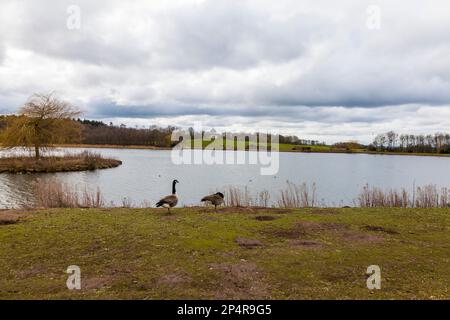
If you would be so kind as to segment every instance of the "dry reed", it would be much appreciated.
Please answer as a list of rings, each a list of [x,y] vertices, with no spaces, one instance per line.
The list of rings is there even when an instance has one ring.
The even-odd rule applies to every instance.
[[[364,208],[373,207],[429,208],[443,208],[450,207],[450,188],[439,188],[434,185],[428,185],[420,187],[414,187],[411,194],[406,188],[381,190],[381,188],[365,185],[354,203],[355,207],[360,207]],[[275,202],[271,202],[271,196],[267,189],[253,195],[247,186],[243,187],[237,187],[231,186],[225,189],[225,205],[232,207],[260,207],[301,208],[315,207],[321,204],[317,203],[316,184],[309,185],[305,183],[297,185],[288,181],[286,188],[281,190],[278,198]],[[35,183],[35,203],[36,207],[53,208],[96,208],[105,207],[105,202],[99,187],[94,193],[86,188],[80,192],[75,188],[54,178],[48,180],[38,179]],[[134,204],[130,197],[123,197],[120,207],[127,208],[133,208]],[[144,200],[139,207],[150,207],[151,203]],[[111,201],[111,207],[116,206]]]
[[[413,192],[412,194],[403,188],[399,190],[393,189],[385,190],[367,185],[363,187],[363,188],[356,201],[356,205],[360,207],[394,207],[427,208],[450,207],[450,190],[447,188],[441,188],[440,190],[434,185],[428,185],[421,187],[413,187]]]
[[[317,184],[313,183],[310,188],[306,183],[302,183],[301,185],[297,185],[288,181],[287,182],[287,187],[281,191],[280,197],[277,202],[278,207],[285,208],[300,208],[313,207],[317,204],[316,193],[316,185]]]
[[[79,192],[69,185],[56,179],[45,180],[39,179],[34,184],[36,207],[53,208],[97,208],[104,207],[105,203],[99,187],[95,192],[90,191],[86,188],[81,192]]]

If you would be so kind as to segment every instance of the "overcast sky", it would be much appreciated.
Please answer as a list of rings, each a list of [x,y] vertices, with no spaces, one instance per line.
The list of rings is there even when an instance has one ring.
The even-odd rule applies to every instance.
[[[253,130],[276,128],[281,132],[331,142],[353,139],[368,143],[378,133],[393,129],[399,132],[428,133],[450,130],[450,2],[446,0],[388,0],[384,1],[346,0],[335,1],[271,0],[210,0],[154,1],[0,0],[0,113],[14,113],[33,92],[56,91],[59,96],[81,107],[85,112],[85,117],[142,126],[157,125],[191,126],[196,121],[201,121],[204,126],[218,129]],[[78,20],[77,9],[70,6],[78,6],[82,20]]]

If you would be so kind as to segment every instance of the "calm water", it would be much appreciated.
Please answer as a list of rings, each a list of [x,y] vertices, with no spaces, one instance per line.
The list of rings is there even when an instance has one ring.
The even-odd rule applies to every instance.
[[[88,188],[94,191],[98,186],[109,204],[112,200],[115,204],[121,204],[124,197],[129,197],[135,205],[141,205],[146,202],[153,205],[160,197],[171,193],[171,181],[176,178],[181,182],[177,187],[181,205],[198,204],[202,196],[216,190],[220,191],[229,186],[248,187],[252,194],[267,189],[271,194],[273,199],[277,198],[281,189],[286,187],[286,180],[299,184],[303,182],[316,183],[318,199],[323,205],[334,206],[351,205],[365,184],[386,188],[412,188],[414,183],[418,185],[435,184],[440,187],[450,187],[450,158],[402,156],[389,156],[356,154],[280,153],[280,171],[274,176],[260,176],[260,167],[256,165],[172,165],[170,151],[135,150],[127,149],[88,149],[102,154],[107,157],[113,157],[123,161],[123,165],[117,168],[87,172],[59,173],[52,174],[24,175],[0,174],[0,208],[10,208],[33,202],[33,182],[38,178],[46,179],[57,177],[65,182],[75,185],[80,189]],[[70,152],[80,151],[71,148]]]

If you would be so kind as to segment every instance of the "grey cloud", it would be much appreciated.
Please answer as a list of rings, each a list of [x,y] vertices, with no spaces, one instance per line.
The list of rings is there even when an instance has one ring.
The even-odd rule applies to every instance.
[[[246,125],[256,119],[304,129],[309,122],[322,131],[324,124],[349,124],[358,129],[361,123],[379,130],[385,124],[430,127],[433,123],[440,127],[446,121],[433,113],[425,122],[418,110],[445,110],[450,103],[450,22],[446,11],[449,7],[448,1],[438,0],[433,7],[417,0],[393,2],[385,0],[376,1],[382,8],[382,29],[370,32],[365,26],[366,8],[373,1],[345,0],[339,3],[321,0],[305,0],[300,3],[294,0],[196,1],[133,1],[126,4],[120,0],[98,1],[78,0],[82,15],[82,30],[72,31],[66,28],[67,8],[73,1],[22,1],[2,0],[0,17],[0,109],[11,110],[21,104],[32,92],[57,90],[69,100],[87,106],[87,116],[102,118],[153,119],[164,117],[234,118],[237,124]]]
[[[280,114],[280,112],[287,115],[292,114],[298,114],[298,111],[291,108],[287,108],[284,110],[277,107],[239,108],[241,107],[228,106],[224,106],[212,108],[205,106],[179,105],[170,105],[166,104],[162,105],[152,105],[140,106],[120,105],[111,101],[98,101],[91,104],[88,108],[90,110],[89,115],[99,118],[121,117],[134,118],[146,118],[170,116],[193,115],[227,116],[242,116],[246,117],[275,116]]]
[[[44,1],[37,1],[24,7],[22,13],[24,17],[14,26],[16,34],[12,41],[19,47],[59,59],[102,65],[115,65],[140,64],[144,63],[148,55],[141,46],[136,46],[132,44],[138,44],[143,40],[135,38],[131,33],[126,32],[127,27],[117,28],[123,32],[115,32],[116,27],[112,25],[108,27],[98,23],[98,19],[108,12],[108,6],[100,6],[83,1],[79,4],[81,15],[81,30],[69,30],[66,25],[69,14],[66,9],[72,5],[73,1],[62,0],[57,2],[48,1],[46,6]]]
[[[374,107],[415,103],[432,104],[444,104],[450,102],[450,56],[449,35],[442,32],[450,23],[426,16],[415,25],[415,33],[405,33],[408,29],[409,10],[393,23],[391,19],[381,31],[370,33],[352,20],[329,19],[318,11],[308,14],[283,7],[283,18],[278,18],[269,10],[263,10],[250,0],[233,4],[226,0],[206,1],[199,4],[171,8],[155,13],[142,2],[137,2],[136,6],[122,7],[118,1],[106,6],[81,0],[82,30],[72,32],[66,28],[67,8],[72,2],[65,0],[48,6],[40,2],[27,3],[21,11],[25,18],[13,23],[14,36],[9,37],[10,44],[65,61],[108,66],[122,72],[121,77],[126,82],[130,77],[141,86],[156,81],[161,89],[159,103],[164,104],[172,100],[187,104],[226,104],[245,103],[250,107],[261,105]],[[275,78],[291,73],[289,79],[280,85],[269,78],[265,80],[258,76],[264,69]],[[100,82],[116,81],[100,71],[96,76]],[[202,80],[204,73],[214,73],[213,81]],[[177,87],[172,83],[179,77],[187,79]],[[313,56],[320,46],[325,46],[318,59]],[[291,63],[293,67],[277,72],[278,67]],[[226,77],[226,70],[234,70],[237,74],[232,77]],[[78,78],[91,76],[80,69]],[[343,14],[342,8],[336,7],[336,15]],[[162,78],[165,72],[172,72],[173,76]],[[131,98],[130,105],[137,103]],[[142,96],[143,105],[147,97]]]
[[[188,105],[158,105],[136,106],[126,106],[118,104],[112,101],[103,100],[94,102],[88,107],[89,111],[88,115],[97,118],[144,118],[148,119],[164,117],[181,116],[241,117],[251,122],[255,119],[269,119],[273,121],[287,122],[292,121],[299,123],[304,122],[339,123],[381,123],[392,119],[414,114],[421,108],[417,105],[412,105],[381,107],[369,109],[359,107],[351,109],[340,107],[316,107],[298,106],[294,107],[280,106],[261,106],[254,108],[245,108],[233,106],[223,106],[212,108],[211,107]]]
[[[0,40],[0,65],[2,65],[5,58],[6,53],[6,49],[4,45],[1,41],[1,37]]]
[[[136,65],[180,69],[205,69],[215,67],[238,68],[248,68],[264,62],[285,62],[301,55],[311,43],[332,32],[332,28],[323,22],[321,18],[304,15],[297,15],[283,21],[273,21],[268,12],[262,12],[249,7],[245,1],[233,4],[225,0],[206,1],[196,6],[186,6],[168,10],[162,15],[143,10],[123,8],[129,15],[123,16],[120,25],[114,25],[113,19],[108,25],[101,20],[117,14],[118,5],[92,5],[91,2],[81,1],[82,29],[70,31],[66,28],[67,10],[72,1],[63,0],[56,3],[48,0],[48,5],[43,5],[43,1],[28,5],[23,8],[24,19],[14,25],[17,34],[14,38],[16,45],[44,54],[59,58],[96,64],[125,65]],[[142,28],[133,28],[138,24]],[[153,24],[146,23],[154,20]]]
[[[332,32],[332,27],[323,24],[320,17],[311,17],[304,15],[295,15],[283,21],[274,21],[268,12],[262,12],[248,7],[245,1],[232,4],[228,1],[222,0],[206,1],[199,6],[184,8],[171,12],[171,15],[163,20],[159,20],[162,24],[161,33],[164,53],[169,52],[173,54],[161,56],[162,63],[172,68],[192,69],[201,69],[214,67],[239,68],[250,68],[264,62],[286,62],[301,56],[312,42]]]

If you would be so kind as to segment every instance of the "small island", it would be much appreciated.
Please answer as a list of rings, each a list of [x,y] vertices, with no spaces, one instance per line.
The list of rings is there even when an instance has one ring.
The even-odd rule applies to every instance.
[[[11,150],[24,149],[34,153],[34,157],[14,154],[10,156],[0,158],[0,173],[32,173],[78,171],[112,168],[122,164],[121,160],[105,158],[99,154],[86,151],[78,154],[66,153],[62,155],[49,154],[42,156],[43,152],[53,148],[55,144],[80,142],[83,136],[83,128],[74,118],[82,113],[78,109],[67,102],[61,100],[52,93],[48,94],[36,94],[31,97],[20,110],[18,115],[13,116],[8,119],[5,130],[1,133],[0,140],[3,147]]]
[[[10,157],[0,158],[0,173],[45,173],[56,172],[79,171],[84,171],[102,169],[113,168],[122,164],[121,160],[105,158],[99,154],[87,152],[76,154],[72,154],[61,156],[54,156],[42,157],[38,160],[32,157]]]

